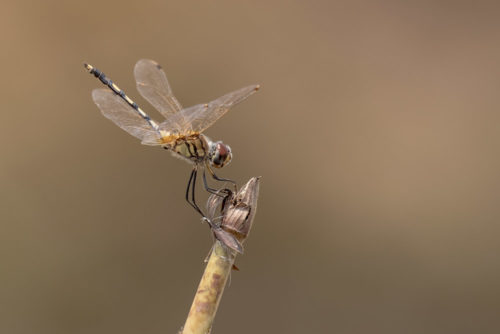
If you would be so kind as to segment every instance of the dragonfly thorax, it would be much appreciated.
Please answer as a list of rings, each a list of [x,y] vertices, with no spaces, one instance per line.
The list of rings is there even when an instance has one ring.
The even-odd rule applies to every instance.
[[[202,134],[198,134],[194,133],[187,136],[179,135],[165,135],[162,139],[164,148],[169,150],[177,157],[182,158],[195,163],[200,163],[206,161],[216,168],[222,168],[230,162],[232,157],[231,148],[220,141],[213,142],[206,136]]]
[[[175,156],[196,163],[200,163],[208,158],[208,154],[210,147],[211,142],[208,138],[201,134],[192,134],[188,136],[178,135],[174,135],[164,136],[162,139],[165,143],[161,145],[166,149],[170,150]]]

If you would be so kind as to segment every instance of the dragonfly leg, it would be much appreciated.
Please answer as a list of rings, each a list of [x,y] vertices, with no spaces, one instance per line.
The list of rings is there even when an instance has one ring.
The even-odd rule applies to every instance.
[[[203,217],[205,217],[205,216],[199,207],[196,203],[195,198],[195,187],[197,175],[197,165],[195,165],[192,170],[188,183],[188,185],[186,191],[186,195],[185,197],[187,202]],[[190,191],[191,189],[191,200],[189,199]]]
[[[225,197],[232,192],[228,189],[221,189],[220,191],[216,189],[209,187],[206,177],[206,172],[204,168],[203,172],[203,176],[202,174],[205,190],[208,192],[212,194],[214,194],[220,197]]]
[[[215,173],[211,168],[210,165],[207,164],[206,167],[209,171],[213,179],[218,180],[216,181],[228,182],[232,183],[234,187],[236,193],[237,191],[237,186],[235,181],[228,179],[218,177]]]

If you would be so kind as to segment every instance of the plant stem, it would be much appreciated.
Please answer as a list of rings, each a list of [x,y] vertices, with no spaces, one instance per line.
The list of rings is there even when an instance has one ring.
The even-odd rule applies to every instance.
[[[181,334],[206,334],[210,332],[226,283],[231,273],[237,252],[242,254],[243,250],[241,245],[247,238],[251,228],[256,211],[260,177],[253,177],[235,194],[231,193],[224,199],[216,195],[210,196],[207,205],[209,215],[206,219],[216,239],[206,267]],[[211,219],[215,218],[218,207],[221,211],[221,223],[215,224]]]
[[[183,329],[182,334],[202,334],[209,333],[217,311],[218,306],[224,290],[227,281],[232,269],[235,258],[235,253],[229,250],[225,247],[217,240],[214,245],[202,278],[199,285],[186,322]]]

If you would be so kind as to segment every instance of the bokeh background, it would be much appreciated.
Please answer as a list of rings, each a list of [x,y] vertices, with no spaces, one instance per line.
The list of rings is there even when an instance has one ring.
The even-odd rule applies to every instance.
[[[262,176],[258,213],[244,255],[236,259],[241,272],[235,272],[223,298],[213,333],[500,333],[500,203],[500,65],[500,6],[494,1],[88,1],[3,1],[0,16],[1,62],[0,267],[0,334],[176,333],[183,324],[203,270],[203,262],[213,238],[183,198],[190,167],[159,148],[145,147],[102,116],[89,95],[100,83],[86,73],[81,64],[86,61],[105,71],[112,79],[154,117],[159,117],[136,91],[132,71],[136,60],[149,57],[163,64],[176,96],[186,106],[204,102],[246,85],[259,82],[263,89],[223,117],[205,133],[232,145],[235,160],[219,174],[242,183],[253,176]],[[199,197],[203,204],[207,196],[200,190]]]

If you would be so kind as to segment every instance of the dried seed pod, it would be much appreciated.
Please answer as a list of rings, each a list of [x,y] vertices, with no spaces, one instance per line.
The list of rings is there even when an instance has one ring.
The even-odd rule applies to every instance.
[[[245,241],[251,228],[257,207],[257,201],[259,190],[259,182],[260,178],[254,177],[247,182],[238,192],[226,206],[221,226],[224,230],[231,233],[242,243]]]
[[[247,238],[253,222],[254,217],[256,212],[260,178],[258,177],[253,177],[235,194],[230,192],[224,197],[216,195],[211,195],[207,203],[207,207],[210,219],[209,224],[216,238],[223,244],[229,248],[234,250],[239,253],[243,253],[243,248],[241,245]],[[218,217],[216,213],[220,206],[220,214]],[[221,218],[220,223],[214,223]]]

